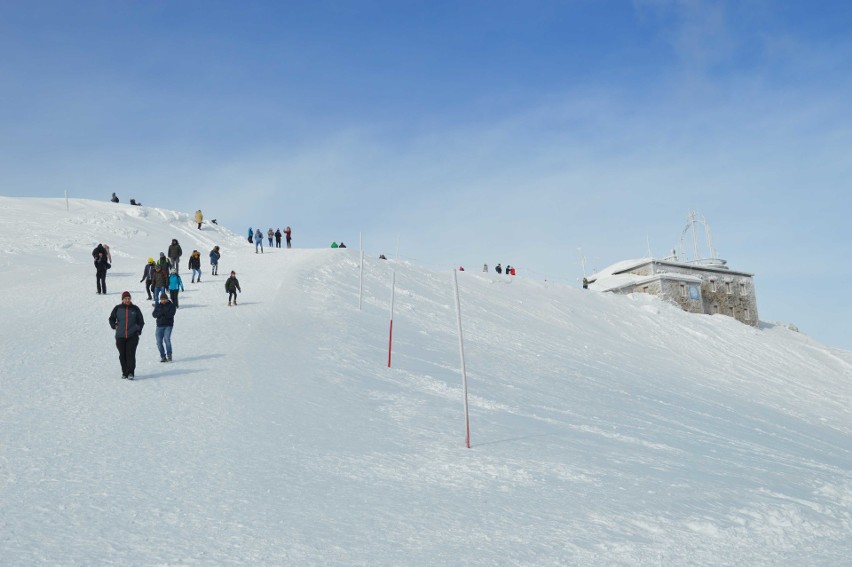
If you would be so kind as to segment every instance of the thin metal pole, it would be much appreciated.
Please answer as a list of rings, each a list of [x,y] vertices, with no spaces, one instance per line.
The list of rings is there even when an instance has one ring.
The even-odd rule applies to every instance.
[[[459,295],[457,279],[457,271],[453,269],[453,278],[457,319],[460,357],[461,363],[461,370],[463,385],[464,406],[465,426],[465,440],[467,448],[471,448],[470,439],[469,408],[468,399],[468,392],[465,359],[463,345],[463,339]]]
[[[363,278],[364,256],[363,248],[360,253],[359,288],[359,298],[358,307],[360,311],[362,307],[363,287]]]
[[[391,366],[392,341],[393,325],[394,303],[395,281],[395,270],[392,273],[391,297],[390,306],[390,316],[389,337],[388,360],[388,368],[392,367]]]

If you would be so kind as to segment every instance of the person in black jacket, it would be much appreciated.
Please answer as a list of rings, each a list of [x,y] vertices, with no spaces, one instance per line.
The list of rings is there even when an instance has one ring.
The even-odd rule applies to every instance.
[[[105,279],[107,271],[111,266],[107,260],[106,256],[103,252],[99,252],[95,259],[94,263],[96,270],[96,274],[97,294],[106,294],[107,292]]]
[[[192,283],[196,283],[196,276],[198,282],[201,283],[201,265],[200,252],[194,249],[188,262],[188,267],[192,272]]]
[[[159,296],[159,302],[153,310],[152,315],[157,320],[156,337],[157,347],[161,356],[161,362],[168,362],[172,361],[172,345],[170,340],[177,307],[168,299],[170,298],[164,293]]]
[[[179,244],[177,239],[172,239],[172,243],[168,248],[168,257],[172,268],[179,274],[179,262],[182,255],[182,249]]]
[[[232,298],[233,300],[233,305],[237,305],[237,294],[238,290],[241,294],[241,290],[235,271],[231,271],[230,276],[225,283],[225,290],[229,293],[229,298],[228,305],[231,306],[232,304]]]
[[[136,351],[141,333],[144,326],[144,319],[140,308],[133,304],[131,295],[128,291],[124,291],[121,296],[122,303],[114,307],[108,319],[111,328],[115,330],[115,343],[117,348],[122,369],[122,379],[134,379],[136,360]]]

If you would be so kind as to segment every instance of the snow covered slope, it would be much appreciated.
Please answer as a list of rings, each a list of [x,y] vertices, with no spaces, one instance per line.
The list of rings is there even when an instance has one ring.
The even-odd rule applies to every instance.
[[[408,263],[365,259],[363,305],[359,311],[359,260],[357,250],[268,249],[260,256],[242,235],[208,224],[199,232],[189,213],[79,200],[23,199],[0,198],[0,433],[0,561],[4,565],[750,565],[848,565],[852,552],[852,356],[780,327],[751,328],[726,317],[690,315],[648,296],[618,297],[506,276],[468,272],[459,273],[470,398],[473,448],[465,449],[462,393],[451,274],[430,272]],[[146,258],[165,250],[173,237],[183,245],[185,286],[173,336],[175,362],[161,365],[154,342],[154,325],[140,279]],[[146,314],[135,383],[122,380],[107,316],[126,288]],[[99,241],[110,245],[113,258],[106,297],[97,295],[90,251]],[[391,271],[396,270],[393,368],[386,368]],[[239,307],[228,307],[223,282],[233,268],[243,288]],[[190,284],[186,262],[193,248],[205,259],[203,283]],[[206,254],[217,243],[223,250],[219,276],[210,276]]]

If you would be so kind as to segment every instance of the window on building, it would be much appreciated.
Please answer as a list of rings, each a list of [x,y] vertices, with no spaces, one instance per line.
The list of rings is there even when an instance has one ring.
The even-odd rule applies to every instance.
[[[648,293],[649,289],[647,286],[644,286],[642,289],[642,293]]]
[[[735,317],[735,314],[734,307],[729,307],[729,316],[734,317]]]
[[[680,284],[681,297],[687,297],[687,289],[685,284]]]
[[[711,292],[717,292],[717,284],[716,280],[711,280],[710,282],[710,286]]]
[[[747,286],[745,282],[740,282],[739,287],[740,285],[740,295],[744,296],[747,295]]]
[[[719,312],[719,307],[717,304],[713,304],[712,307],[712,313],[714,314],[718,314]]]
[[[747,308],[745,308],[744,311],[744,318],[746,321],[750,321],[751,320],[750,315],[750,310]]]
[[[727,295],[728,294],[732,294],[732,283],[730,282],[725,282],[725,287]]]

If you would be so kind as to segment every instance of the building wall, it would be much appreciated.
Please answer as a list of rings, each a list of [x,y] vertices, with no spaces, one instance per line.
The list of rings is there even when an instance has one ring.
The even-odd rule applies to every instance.
[[[672,301],[688,312],[713,314],[719,313],[733,317],[743,323],[756,327],[759,321],[753,277],[747,274],[722,270],[710,270],[695,266],[664,264],[657,262],[649,262],[630,270],[631,273],[648,276],[655,274],[668,272],[701,277],[699,299],[691,299],[687,289],[687,297],[682,296],[681,281],[664,279],[660,282],[652,282],[657,285],[637,285],[633,291],[653,293]],[[691,284],[684,283],[687,287]]]

